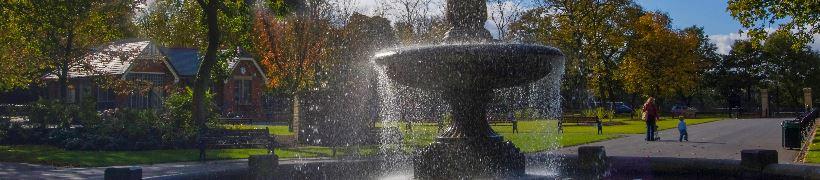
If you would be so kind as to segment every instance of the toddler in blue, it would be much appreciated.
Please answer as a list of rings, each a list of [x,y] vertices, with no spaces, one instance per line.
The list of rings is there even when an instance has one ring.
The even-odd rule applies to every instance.
[[[680,136],[679,139],[680,142],[685,141],[683,140],[688,141],[688,136],[687,129],[685,121],[683,117],[680,117],[679,119],[678,128]]]

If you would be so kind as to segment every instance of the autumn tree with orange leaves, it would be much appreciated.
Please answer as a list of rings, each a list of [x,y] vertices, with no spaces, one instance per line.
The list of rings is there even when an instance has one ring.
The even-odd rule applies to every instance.
[[[304,91],[320,84],[319,75],[328,65],[330,60],[333,29],[327,16],[322,16],[322,8],[317,4],[308,3],[305,8],[293,14],[281,17],[266,9],[257,10],[254,22],[254,32],[256,36],[253,40],[255,49],[259,56],[261,65],[265,68],[270,81],[270,87],[276,91],[286,93],[292,97],[292,130],[298,140],[299,124],[299,95]]]
[[[700,76],[698,72],[704,67],[697,52],[700,39],[695,34],[689,33],[671,28],[671,19],[663,13],[652,12],[641,16],[636,25],[637,38],[633,43],[633,47],[627,52],[618,72],[627,92],[656,97],[674,97],[681,94],[691,94],[696,88]]]

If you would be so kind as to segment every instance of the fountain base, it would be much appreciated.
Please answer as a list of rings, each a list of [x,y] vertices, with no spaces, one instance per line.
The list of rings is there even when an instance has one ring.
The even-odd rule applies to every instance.
[[[516,177],[525,175],[525,157],[523,153],[509,141],[504,141],[500,136],[480,139],[472,138],[439,138],[429,146],[418,153],[414,159],[414,174],[416,178],[423,179],[452,179],[504,177]]]

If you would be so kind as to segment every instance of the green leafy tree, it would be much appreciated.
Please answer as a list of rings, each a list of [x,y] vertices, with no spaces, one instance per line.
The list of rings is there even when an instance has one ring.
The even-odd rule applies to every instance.
[[[204,55],[194,81],[192,97],[192,117],[198,128],[198,135],[202,136],[207,129],[206,123],[209,115],[207,111],[208,103],[206,92],[218,76],[223,75],[225,61],[235,51],[220,51],[220,49],[234,49],[239,46],[250,50],[250,35],[252,18],[251,9],[255,6],[242,1],[198,0],[194,1],[169,0],[158,0],[149,6],[146,16],[139,20],[140,26],[144,28],[141,34],[166,46],[197,47],[203,50]],[[199,146],[201,160],[205,160],[205,147]],[[273,3],[267,1],[258,3],[262,5],[269,5],[282,0],[278,0]]]
[[[696,67],[696,82],[693,93],[678,93],[678,97],[680,98],[681,102],[688,106],[692,103],[692,100],[696,97],[704,98],[710,89],[710,86],[704,78],[707,77],[708,71],[714,68],[715,65],[721,60],[721,56],[717,52],[717,46],[710,41],[709,37],[705,33],[703,27],[692,26],[682,30],[683,34],[688,37],[694,38],[697,44],[695,51],[694,51]]]
[[[794,36],[796,39],[792,45],[795,50],[801,50],[807,43],[812,42],[813,35],[820,34],[820,1],[790,0],[775,1],[765,0],[728,0],[728,9],[731,15],[741,23],[746,28],[751,28],[748,33],[752,37],[752,41],[756,44],[760,42],[768,37],[767,28],[779,23],[778,31],[795,31]]]
[[[671,28],[671,20],[664,14],[655,12],[643,15],[636,24],[636,33],[637,37],[625,58],[619,69],[620,78],[624,83],[626,91],[654,97],[674,97],[680,94],[691,94],[698,81],[700,68],[698,54],[695,53],[698,48],[698,37]]]
[[[33,59],[38,58],[43,56],[38,47],[39,39],[30,36],[31,32],[29,30],[33,24],[25,22],[26,18],[25,13],[16,5],[5,1],[0,3],[0,42],[4,42],[0,46],[0,72],[4,72],[0,79],[0,92],[9,90],[20,87],[25,87],[32,82],[36,78],[39,71],[44,68],[44,65]]]
[[[621,86],[613,70],[617,68],[633,40],[635,35],[632,24],[643,14],[642,8],[630,0],[614,0],[606,1],[584,0],[546,0],[544,6],[532,9],[524,13],[519,21],[511,25],[512,35],[521,40],[554,46],[563,51],[566,57],[566,67],[565,82],[562,87],[565,97],[569,97],[570,104],[586,101],[589,89],[598,97],[609,100],[613,99]],[[581,99],[570,99],[581,97]]]
[[[139,2],[131,0],[83,0],[71,1],[43,0],[41,1],[7,1],[0,3],[0,11],[3,11],[0,26],[4,42],[0,48],[0,64],[4,70],[9,69],[10,75],[0,79],[0,88],[5,89],[22,86],[32,81],[33,77],[40,76],[45,72],[52,73],[57,76],[60,87],[60,95],[66,98],[68,73],[73,69],[88,66],[82,59],[91,49],[111,41],[134,35],[132,19],[134,14],[134,10]]]
[[[763,62],[757,65],[762,67],[762,73],[764,76],[763,86],[771,88],[780,96],[774,101],[775,105],[780,105],[781,107],[802,108],[802,100],[803,94],[802,89],[806,87],[820,88],[817,84],[820,74],[820,58],[817,53],[804,46],[800,49],[789,48],[802,42],[794,35],[785,31],[777,31],[769,36],[761,47]]]
[[[723,101],[726,107],[732,107],[741,106],[743,97],[746,97],[759,86],[762,80],[762,73],[759,64],[762,64],[762,54],[758,49],[754,47],[750,41],[744,40],[739,40],[732,45],[732,49],[729,54],[717,60],[705,76],[703,82],[711,87],[716,91],[717,99]]]

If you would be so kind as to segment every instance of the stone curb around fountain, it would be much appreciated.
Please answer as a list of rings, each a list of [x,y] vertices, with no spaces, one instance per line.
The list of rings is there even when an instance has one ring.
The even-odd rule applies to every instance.
[[[757,149],[745,150],[741,152],[741,160],[690,158],[654,157],[606,156],[602,146],[583,146],[578,149],[579,155],[567,155],[543,154],[535,159],[552,159],[561,167],[557,167],[558,171],[564,174],[558,176],[579,177],[596,179],[603,178],[635,178],[670,177],[680,176],[696,178],[727,178],[754,179],[820,179],[820,167],[808,165],[788,164],[778,164],[777,151]]]
[[[585,150],[578,152],[588,152],[577,155],[549,154],[529,154],[527,160],[537,162],[551,162],[559,173],[557,177],[589,178],[593,179],[606,178],[644,178],[683,177],[698,178],[777,179],[820,179],[820,166],[789,164],[778,164],[775,150],[744,150],[741,154],[743,160],[662,157],[605,156],[605,150],[601,147],[582,146]],[[356,179],[381,177],[380,171],[382,160],[375,158],[347,160],[292,161],[279,164],[270,172],[275,172],[275,177],[286,179],[319,179],[331,177],[338,179]],[[145,179],[249,179],[249,166],[240,166],[233,168],[214,171],[205,171],[157,177],[150,177]],[[532,178],[536,179],[543,178],[535,175],[529,175],[519,178],[524,179]]]

